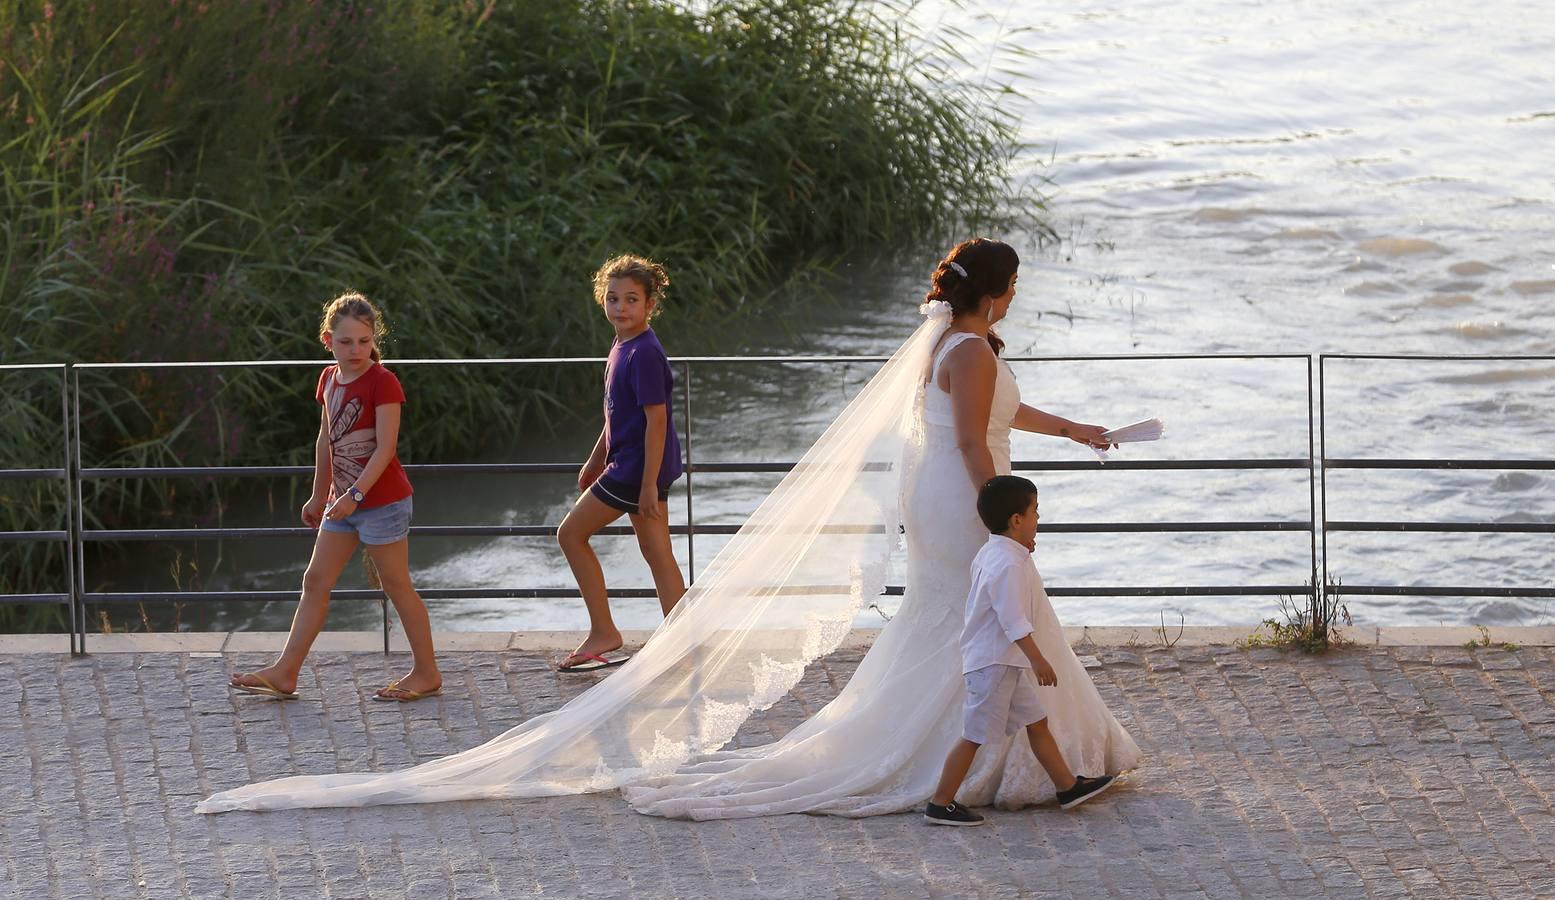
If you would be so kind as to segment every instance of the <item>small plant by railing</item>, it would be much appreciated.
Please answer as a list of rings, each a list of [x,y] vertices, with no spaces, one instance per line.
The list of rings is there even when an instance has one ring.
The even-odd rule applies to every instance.
[[[1341,624],[1347,626],[1354,625],[1349,610],[1334,591],[1313,592],[1312,599],[1283,595],[1279,596],[1280,618],[1266,617],[1253,632],[1236,643],[1244,649],[1269,648],[1300,651],[1311,654],[1321,653],[1350,643],[1336,628]]]
[[[1499,645],[1495,645],[1492,639],[1488,628],[1482,624],[1477,624],[1473,626],[1479,633],[1479,638],[1466,641],[1463,645],[1464,649],[1469,650],[1487,649],[1493,646],[1498,646],[1502,650],[1506,652],[1515,652],[1520,646],[1512,642],[1503,642]]]

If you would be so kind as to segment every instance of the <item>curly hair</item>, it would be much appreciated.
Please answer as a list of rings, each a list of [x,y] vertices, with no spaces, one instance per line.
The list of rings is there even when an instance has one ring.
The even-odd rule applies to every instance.
[[[388,331],[382,314],[371,301],[356,291],[347,291],[325,303],[319,331],[319,340],[326,343],[337,322],[343,316],[358,319],[372,329],[374,341],[371,357],[374,362],[381,362],[380,346]]]
[[[629,254],[623,254],[607,260],[593,275],[594,302],[603,306],[611,279],[627,277],[636,280],[644,292],[646,302],[653,303],[650,318],[658,315],[662,309],[662,301],[670,280],[663,266],[646,258]]]
[[[931,288],[925,297],[925,302],[945,301],[956,317],[978,311],[984,297],[1004,295],[1019,267],[1018,253],[1009,245],[1000,241],[980,237],[967,240],[955,246],[937,266],[931,278]],[[1005,343],[990,330],[988,340],[996,354],[1002,352]]]

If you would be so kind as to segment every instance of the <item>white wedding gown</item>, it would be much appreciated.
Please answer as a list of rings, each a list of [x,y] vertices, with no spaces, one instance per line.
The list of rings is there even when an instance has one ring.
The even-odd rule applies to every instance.
[[[645,813],[705,819],[806,811],[865,816],[911,808],[928,798],[948,748],[960,730],[962,692],[958,640],[972,557],[987,535],[977,518],[970,480],[951,437],[948,397],[923,381],[950,317],[943,303],[923,307],[927,320],[870,380],[718,554],[633,660],[565,704],[466,751],[398,771],[295,775],[220,791],[195,806],[198,813],[550,796],[621,789]],[[748,717],[786,697],[811,664],[839,646],[863,605],[880,596],[902,513],[906,514],[909,567],[905,600],[838,698],[780,742],[746,751],[722,751]],[[1046,602],[1037,621],[1038,643],[1060,678],[1048,697],[1051,727],[1072,769],[1083,774],[1114,773],[1135,765],[1139,752],[1109,713],[1064,639]],[[967,803],[1015,806],[1041,801],[1053,792],[1026,747],[1007,745],[985,747],[960,798]],[[1014,379],[1001,363],[988,442],[1000,472],[1009,470],[1009,424],[1020,402]]]
[[[802,812],[868,817],[918,808],[932,794],[948,751],[961,733],[964,692],[959,641],[970,582],[970,562],[989,537],[975,510],[976,494],[956,442],[949,396],[936,385],[937,367],[952,348],[976,335],[951,331],[936,354],[921,399],[921,439],[908,451],[901,497],[908,561],[905,598],[838,697],[779,741],[761,747],[717,753],[651,785],[623,787],[623,794],[639,812],[679,818],[715,819]],[[1071,649],[1044,592],[1038,603],[1035,641],[1059,678],[1057,687],[1041,688],[1052,732],[1073,772],[1086,775],[1117,774],[1139,764],[1139,748],[1113,717]],[[1016,808],[1053,799],[1055,790],[1021,734],[982,748],[957,798],[965,805]],[[986,440],[998,474],[1010,473],[1010,428],[1021,401],[1015,377],[1001,359]]]

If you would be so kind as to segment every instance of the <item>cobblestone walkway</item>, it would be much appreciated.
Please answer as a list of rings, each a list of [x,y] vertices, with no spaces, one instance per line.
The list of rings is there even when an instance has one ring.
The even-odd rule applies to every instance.
[[[299,685],[306,699],[286,704],[227,693],[228,667],[263,664],[266,655],[106,654],[80,659],[49,655],[0,655],[0,735],[0,893],[21,897],[388,898],[569,896],[608,897],[784,897],[1042,896],[1143,898],[1323,896],[1354,897],[1554,897],[1555,658],[1549,649],[1364,648],[1309,659],[1271,651],[1181,647],[1162,651],[1101,650],[1091,676],[1148,756],[1146,766],[1101,801],[1067,814],[1052,808],[992,813],[989,828],[936,830],[911,814],[860,820],[794,816],[723,823],[685,823],[638,816],[613,795],[353,810],[195,816],[194,802],[210,792],[282,774],[393,769],[474,745],[533,715],[555,708],[598,676],[557,676],[541,653],[455,653],[444,656],[446,695],[414,706],[366,701],[406,659],[365,653],[317,655]],[[759,743],[784,732],[836,694],[860,658],[850,650],[818,664],[789,699],[747,725],[739,740]]]

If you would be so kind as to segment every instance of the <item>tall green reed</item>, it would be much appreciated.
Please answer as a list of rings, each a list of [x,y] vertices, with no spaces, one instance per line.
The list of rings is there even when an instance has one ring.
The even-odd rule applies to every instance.
[[[500,4],[451,0],[368,9],[350,2],[158,4],[20,2],[0,11],[0,230],[0,362],[320,358],[314,334],[321,302],[347,286],[365,291],[388,310],[391,358],[601,355],[610,337],[589,295],[589,272],[609,255],[630,250],[664,260],[674,280],[661,330],[676,350],[718,348],[729,323],[772,306],[837,263],[945,242],[969,229],[1036,217],[1041,201],[1008,177],[1016,130],[996,104],[999,87],[959,83],[936,61],[956,52],[907,31],[900,6],[808,0],[745,0],[684,7],[661,0],[527,0]],[[305,463],[311,450],[313,370],[82,373],[86,465]],[[598,374],[560,367],[415,369],[403,452],[409,457],[454,459],[593,408]],[[231,498],[230,484],[133,481],[88,484],[92,525],[218,522]],[[0,465],[36,465],[38,441],[10,428],[0,434]],[[28,589],[39,580],[0,544],[0,592]],[[18,501],[0,508],[0,530],[22,513]]]

